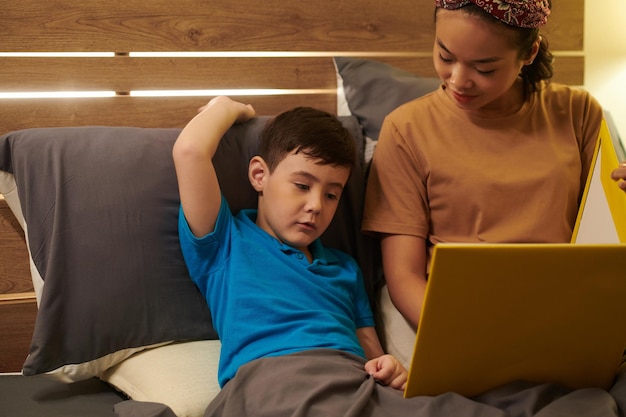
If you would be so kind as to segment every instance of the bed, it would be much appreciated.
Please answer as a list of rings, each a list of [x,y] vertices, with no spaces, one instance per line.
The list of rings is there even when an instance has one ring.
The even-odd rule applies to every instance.
[[[361,159],[325,241],[354,255],[362,266],[373,304],[382,278],[377,242],[360,234],[359,225],[367,167],[383,116],[397,105],[437,88],[431,57],[433,5],[431,0],[374,1],[283,2],[274,0],[146,2],[141,0],[48,2],[29,0],[4,5],[0,25],[3,35],[0,72],[0,361],[0,416],[199,416],[219,389],[215,377],[219,348],[206,306],[189,280],[177,245],[176,222],[178,200],[170,150],[179,130],[212,95],[227,94],[253,104],[260,118],[230,130],[216,157],[216,166],[232,210],[254,205],[255,197],[246,185],[245,164],[255,149],[258,133],[270,116],[297,105],[313,106],[338,114],[357,142]],[[555,4],[553,18],[545,31],[557,58],[555,80],[573,85],[584,84],[583,0]],[[594,416],[578,402],[600,402],[621,417],[626,411],[626,377],[619,377],[610,391],[577,393],[569,400],[544,387],[533,404],[519,401],[519,409],[549,404],[571,416]],[[463,417],[477,411],[465,403],[455,414]],[[505,398],[495,391],[490,399]]]

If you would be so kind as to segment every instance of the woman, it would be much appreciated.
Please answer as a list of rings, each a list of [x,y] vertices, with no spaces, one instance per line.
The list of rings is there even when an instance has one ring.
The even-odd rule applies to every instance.
[[[550,2],[543,0],[436,0],[435,18],[434,65],[443,85],[435,92],[406,104],[393,111],[383,123],[368,182],[363,229],[380,236],[386,284],[381,299],[384,323],[398,323],[387,314],[402,314],[407,324],[399,328],[385,327],[388,350],[407,365],[411,354],[425,289],[431,248],[439,242],[569,242],[603,116],[600,104],[585,91],[550,82],[552,74],[552,57],[546,41],[539,32],[550,14]]]

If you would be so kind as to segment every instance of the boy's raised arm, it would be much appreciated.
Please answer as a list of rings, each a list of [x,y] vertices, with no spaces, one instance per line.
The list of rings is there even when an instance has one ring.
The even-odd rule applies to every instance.
[[[234,101],[227,97],[220,96],[213,99],[205,106],[201,108],[199,113],[182,130],[173,147],[173,158],[177,176],[181,202],[186,219],[194,235],[200,237],[213,231],[221,203],[221,193],[212,160],[222,137],[234,123],[248,120],[256,115],[254,109],[249,105]]]

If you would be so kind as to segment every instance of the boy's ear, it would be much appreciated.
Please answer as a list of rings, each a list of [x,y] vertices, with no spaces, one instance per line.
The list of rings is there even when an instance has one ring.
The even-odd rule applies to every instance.
[[[264,181],[267,175],[269,175],[269,169],[266,163],[262,157],[258,156],[254,156],[249,163],[248,174],[249,180],[252,186],[257,192],[261,192],[263,188]]]

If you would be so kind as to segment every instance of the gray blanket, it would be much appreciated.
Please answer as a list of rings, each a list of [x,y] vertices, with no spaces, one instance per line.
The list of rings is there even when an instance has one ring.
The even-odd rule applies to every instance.
[[[433,397],[416,397],[404,399],[401,392],[378,384],[363,369],[363,359],[331,350],[318,350],[280,357],[259,359],[241,368],[234,379],[230,381],[207,409],[205,417],[242,417],[246,416],[263,417],[324,417],[333,416],[354,417],[401,416],[424,417],[579,417],[624,417],[626,410],[626,373],[621,374],[609,392],[593,388],[572,391],[554,384],[533,384],[522,382],[515,382],[470,399],[453,393],[448,393]]]

